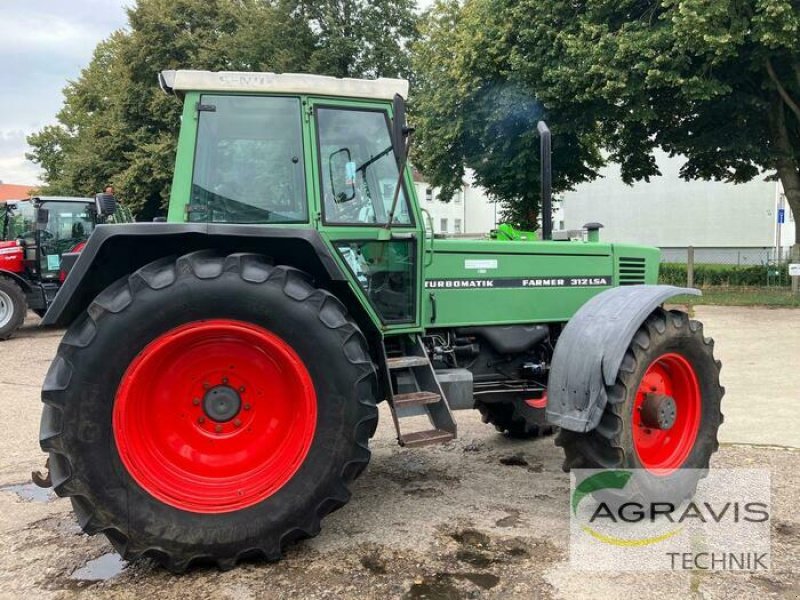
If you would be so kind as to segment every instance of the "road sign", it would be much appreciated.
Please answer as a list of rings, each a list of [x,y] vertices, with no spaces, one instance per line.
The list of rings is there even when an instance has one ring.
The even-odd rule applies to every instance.
[[[780,224],[784,224],[785,222],[785,209],[783,208],[779,208],[777,214],[777,223]]]
[[[789,264],[789,275],[793,277],[800,277],[800,263],[797,263],[793,264]]]

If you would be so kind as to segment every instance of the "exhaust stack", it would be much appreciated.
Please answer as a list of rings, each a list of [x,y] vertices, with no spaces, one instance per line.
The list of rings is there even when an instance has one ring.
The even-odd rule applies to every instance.
[[[551,133],[545,121],[539,121],[537,127],[540,137],[541,199],[542,239],[547,240],[552,239],[552,176],[551,153]]]

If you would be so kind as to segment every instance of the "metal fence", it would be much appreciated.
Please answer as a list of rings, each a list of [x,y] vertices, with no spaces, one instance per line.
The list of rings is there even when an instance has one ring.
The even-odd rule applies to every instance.
[[[775,247],[760,248],[756,247],[731,247],[727,248],[713,247],[693,247],[695,263],[736,266],[763,265],[785,262],[784,258],[788,255],[788,249],[782,249],[780,256]],[[661,247],[661,262],[685,264],[689,261],[689,247]]]

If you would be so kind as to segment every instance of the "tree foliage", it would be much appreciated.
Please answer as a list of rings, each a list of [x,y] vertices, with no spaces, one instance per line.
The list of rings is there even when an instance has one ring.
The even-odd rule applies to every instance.
[[[158,90],[157,73],[165,69],[195,69],[294,72],[312,72],[343,77],[407,76],[410,63],[407,46],[416,32],[416,17],[411,0],[140,0],[128,10],[129,26],[99,44],[89,65],[64,89],[64,104],[57,116],[58,123],[29,136],[30,158],[42,166],[46,192],[70,195],[92,195],[110,182],[138,217],[147,220],[161,211],[168,199],[181,112],[180,103]]]
[[[682,169],[683,177],[743,182],[765,173],[780,177],[794,214],[800,215],[800,4],[797,0],[631,0],[465,0],[442,0],[434,7],[416,56],[417,75],[426,94],[417,101],[421,143],[417,160],[435,183],[446,187],[459,179],[464,164],[476,170],[479,181],[501,200],[528,202],[524,187],[530,185],[500,171],[496,159],[532,165],[538,159],[533,144],[521,145],[531,134],[527,122],[511,128],[520,145],[511,150],[511,142],[474,134],[491,125],[475,123],[465,109],[488,89],[508,86],[532,103],[535,97],[557,138],[573,135],[574,141],[554,145],[554,168],[568,169],[553,185],[557,191],[596,175],[600,148],[607,152],[607,159],[620,163],[623,179],[629,183],[659,175],[652,151],[657,147],[688,158]],[[490,117],[497,124],[505,122],[522,103],[516,102],[507,107],[495,102]],[[577,157],[584,170],[570,162]]]

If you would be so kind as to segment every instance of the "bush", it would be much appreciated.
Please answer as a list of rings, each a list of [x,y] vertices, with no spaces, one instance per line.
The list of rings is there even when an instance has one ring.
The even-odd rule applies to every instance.
[[[728,286],[735,287],[756,287],[770,285],[790,286],[790,280],[787,265],[737,265],[695,264],[694,273],[694,286],[699,287]],[[660,263],[659,283],[680,286],[685,286],[687,282],[687,264],[675,263]]]

